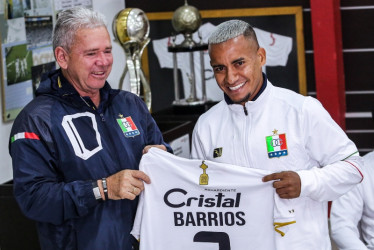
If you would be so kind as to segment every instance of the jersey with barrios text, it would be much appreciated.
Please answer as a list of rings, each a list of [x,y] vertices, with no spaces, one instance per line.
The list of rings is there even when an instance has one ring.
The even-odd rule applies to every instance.
[[[244,249],[249,250],[264,250],[275,249],[274,213],[284,222],[293,220],[293,211],[287,200],[276,199],[278,208],[274,209],[275,193],[271,183],[262,183],[262,177],[271,172],[264,170],[252,169],[209,161],[193,160],[178,157],[153,147],[142,159],[139,168],[151,177],[151,184],[145,184],[145,190],[141,195],[132,234],[140,241],[140,250],[162,250],[167,249],[190,250],[227,250],[231,249],[236,250]]]

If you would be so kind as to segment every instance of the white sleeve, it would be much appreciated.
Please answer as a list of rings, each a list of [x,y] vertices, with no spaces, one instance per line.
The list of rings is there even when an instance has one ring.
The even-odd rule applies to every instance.
[[[310,169],[297,171],[301,180],[301,192],[300,196],[306,196],[317,201],[326,201],[333,200],[345,193],[362,181],[363,177],[361,170],[363,163],[362,158],[358,156],[358,152],[354,143],[350,140],[342,129],[336,124],[328,113],[322,106],[319,101],[311,97],[307,97],[303,106],[303,110],[300,116],[300,121],[302,125],[304,133],[304,143],[310,158],[315,162],[316,166]]]
[[[145,190],[143,190],[139,196],[139,200],[136,213],[135,219],[132,230],[130,233],[131,234],[139,241],[140,239],[143,214],[144,200],[144,194]],[[148,184],[145,183],[145,189]]]
[[[275,231],[281,235],[282,237],[292,228],[292,224],[296,223],[296,220],[294,204],[295,200],[293,199],[284,199],[280,198],[278,194],[274,191],[274,227]],[[279,237],[279,235],[276,236]]]
[[[168,37],[166,38],[155,40],[152,41],[153,49],[157,57],[161,68],[173,68],[173,57],[171,52],[168,52],[168,42],[169,44],[171,38]]]
[[[338,199],[332,202],[331,212],[330,216],[331,230],[331,235],[340,250],[346,250],[350,249],[359,250],[367,250],[367,248],[361,240],[358,225],[361,219],[363,212],[363,208],[364,204],[362,194],[361,184],[355,187],[349,192],[345,194]]]

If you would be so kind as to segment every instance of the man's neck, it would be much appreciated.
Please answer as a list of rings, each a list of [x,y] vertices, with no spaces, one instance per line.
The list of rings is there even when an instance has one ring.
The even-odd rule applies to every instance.
[[[72,85],[81,97],[85,97],[85,96],[89,97],[97,109],[99,106],[101,98],[100,94],[100,90],[95,91],[91,92],[82,91],[79,87],[79,85],[75,83],[70,76],[65,70],[63,70],[61,71],[66,80]]]

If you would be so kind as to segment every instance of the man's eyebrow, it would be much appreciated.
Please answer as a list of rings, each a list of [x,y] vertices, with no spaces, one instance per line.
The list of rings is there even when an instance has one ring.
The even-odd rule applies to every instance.
[[[211,67],[217,67],[222,66],[224,65],[218,64],[211,64]]]
[[[92,48],[94,49],[90,49],[84,50],[85,53],[90,52],[95,52],[101,50],[98,48]],[[110,49],[111,51],[112,47],[113,46],[109,46],[104,49],[106,50]]]
[[[238,62],[242,61],[245,59],[242,57],[237,59],[236,59],[232,61],[232,64],[234,64]]]

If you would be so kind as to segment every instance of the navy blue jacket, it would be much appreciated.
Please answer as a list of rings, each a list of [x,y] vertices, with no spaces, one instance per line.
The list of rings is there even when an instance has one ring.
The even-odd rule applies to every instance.
[[[130,92],[111,89],[108,83],[100,90],[101,98],[100,106],[96,109],[90,99],[81,97],[68,81],[62,75],[58,70],[49,74],[48,78],[41,83],[36,98],[25,107],[17,117],[12,128],[9,149],[12,157],[14,189],[15,198],[24,214],[37,222],[39,237],[42,249],[126,249],[130,249],[134,238],[130,236],[138,200],[117,200],[99,201],[95,199],[92,189],[92,181],[109,176],[124,169],[138,169],[144,146],[154,144],[164,144],[171,153],[170,147],[164,142],[161,133],[142,100]],[[58,76],[61,80],[61,85],[58,84]]]

